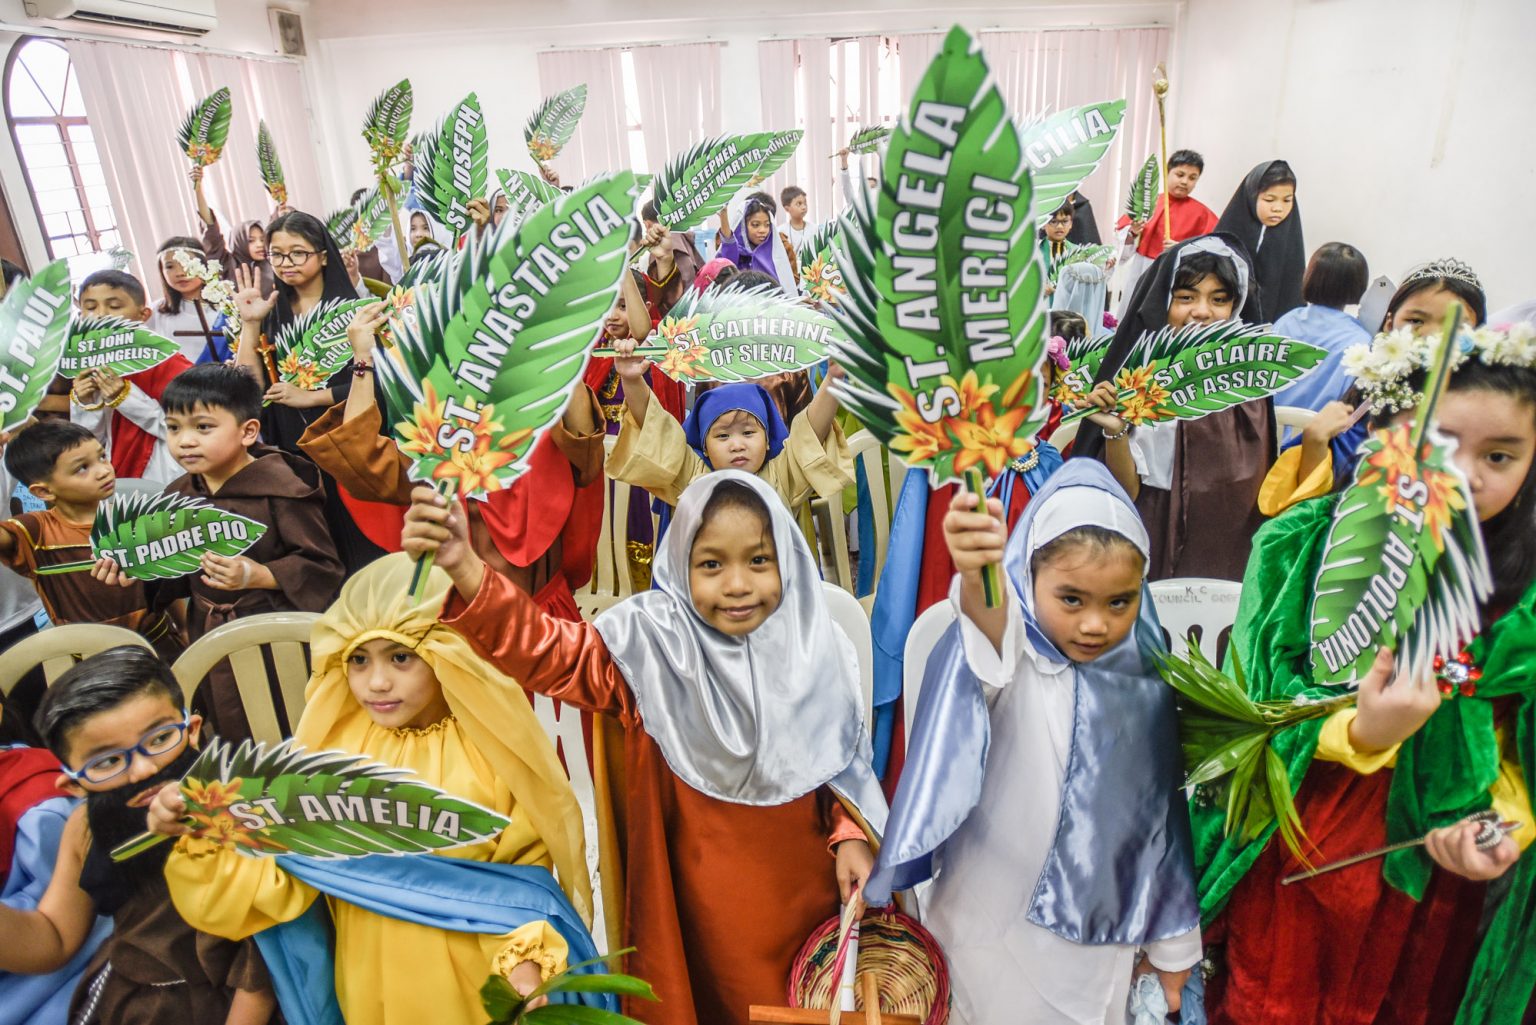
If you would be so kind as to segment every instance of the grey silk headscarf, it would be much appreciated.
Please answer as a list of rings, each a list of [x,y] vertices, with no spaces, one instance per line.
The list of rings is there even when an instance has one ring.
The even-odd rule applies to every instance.
[[[673,772],[698,791],[732,803],[763,806],[786,804],[828,783],[851,800],[877,830],[883,825],[884,804],[870,766],[859,692],[856,650],[830,617],[813,554],[780,496],[756,476],[724,469],[699,478],[683,492],[655,563],[655,589],[624,601],[597,618],[595,625],[635,696],[645,731],[656,741]],[[730,637],[709,626],[692,605],[689,575],[691,550],[713,491],[729,480],[753,490],[769,512],[782,586],[781,603],[756,630],[744,637]]]

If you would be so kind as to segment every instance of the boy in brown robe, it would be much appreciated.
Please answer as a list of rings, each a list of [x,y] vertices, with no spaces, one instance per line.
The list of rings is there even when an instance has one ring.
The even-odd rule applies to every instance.
[[[276,1007],[265,966],[253,940],[232,942],[192,930],[172,906],[163,867],[170,848],[153,848],[123,862],[112,862],[110,849],[143,831],[146,811],[138,799],[183,775],[196,758],[201,717],[185,712],[182,692],[168,666],[155,655],[134,645],[91,656],[61,676],[47,692],[37,718],[45,742],[64,767],[60,790],[84,798],[65,824],[50,885],[31,911],[0,905],[0,970],[32,974],[51,971],[73,958],[90,936],[99,913],[113,918],[114,928],[87,967],[68,1014],[71,1022],[135,1025],[176,1022],[266,1025]]]
[[[99,623],[121,626],[139,633],[166,659],[174,659],[184,646],[181,629],[164,611],[150,611],[155,588],[138,581],[126,581],[123,588],[107,586],[84,571],[37,575],[41,568],[92,559],[91,532],[99,505],[114,494],[116,479],[113,466],[102,444],[84,425],[49,418],[22,429],[8,445],[4,455],[6,471],[50,507],[42,512],[24,513],[0,523],[0,561],[16,573],[31,579],[52,623]]]
[[[163,583],[158,599],[163,602],[186,597],[188,634],[191,641],[236,618],[275,611],[324,611],[336,596],[345,573],[326,525],[323,490],[317,468],[298,457],[258,443],[262,391],[255,379],[236,367],[205,363],[183,373],[167,386],[162,398],[171,453],[187,474],[167,485],[166,492],[199,498],[222,510],[251,519],[268,528],[261,538],[241,556],[203,555],[201,572]],[[210,709],[219,735],[232,741],[250,736],[250,728],[231,672],[222,663],[209,676]],[[116,580],[115,568],[98,571]]]

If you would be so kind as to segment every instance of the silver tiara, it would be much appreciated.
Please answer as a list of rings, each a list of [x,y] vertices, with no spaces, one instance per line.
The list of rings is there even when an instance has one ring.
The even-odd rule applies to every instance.
[[[1418,280],[1431,279],[1442,279],[1457,280],[1473,287],[1482,292],[1483,286],[1472,268],[1467,264],[1455,258],[1443,258],[1428,262],[1412,269],[1402,283],[1407,284]]]

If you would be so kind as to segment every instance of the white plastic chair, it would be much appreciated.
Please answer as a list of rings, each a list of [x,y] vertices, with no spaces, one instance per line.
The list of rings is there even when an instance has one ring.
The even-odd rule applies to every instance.
[[[271,744],[292,736],[304,708],[305,694],[310,675],[308,648],[314,622],[321,617],[316,612],[280,611],[239,618],[224,624],[192,643],[177,659],[171,669],[190,703],[214,667],[227,658],[255,741]],[[281,722],[272,691],[274,683],[282,696],[286,721]],[[262,650],[269,651],[276,679],[270,678]]]
[[[46,683],[50,685],[79,660],[118,646],[131,645],[150,649],[151,645],[140,634],[119,626],[91,623],[77,623],[49,627],[12,645],[0,655],[0,694],[7,694],[34,668],[41,665]]]
[[[903,688],[904,736],[909,740],[928,658],[944,633],[955,620],[955,614],[950,601],[946,599],[930,607],[917,617],[905,641],[903,659]]]
[[[1171,653],[1183,656],[1189,649],[1188,637],[1193,634],[1195,642],[1210,661],[1221,665],[1238,610],[1241,587],[1239,582],[1210,578],[1174,578],[1149,584],[1152,598]]]
[[[1050,437],[1050,443],[1059,451],[1065,450],[1068,445],[1073,441],[1080,428],[1083,421],[1079,420],[1060,426]]]
[[[1298,434],[1316,415],[1316,411],[1304,407],[1284,406],[1276,406],[1274,410],[1277,427],[1276,437],[1277,447],[1283,445],[1293,437],[1293,433]]]
[[[860,695],[863,705],[866,728],[873,729],[873,648],[871,625],[863,608],[850,592],[834,584],[823,581],[822,586],[829,613],[832,619],[854,645],[858,661]]]

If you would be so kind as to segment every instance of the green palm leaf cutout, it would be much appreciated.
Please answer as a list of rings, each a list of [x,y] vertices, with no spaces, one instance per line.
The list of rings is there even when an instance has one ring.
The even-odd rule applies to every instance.
[[[1083,244],[1066,242],[1059,257],[1051,262],[1049,273],[1050,280],[1054,283],[1058,281],[1061,269],[1072,264],[1085,263],[1103,269],[1114,252],[1114,246],[1102,244]]]
[[[809,368],[821,362],[834,341],[848,347],[851,343],[839,326],[824,313],[788,297],[774,284],[751,289],[711,289],[701,293],[693,291],[661,321],[658,330],[665,345],[637,349],[637,353],[651,356],[660,370],[676,380],[743,381]]]
[[[1151,217],[1159,190],[1161,167],[1157,154],[1148,157],[1131,182],[1126,201],[1126,214],[1132,221],[1144,223]]]
[[[545,181],[542,177],[521,170],[499,169],[495,172],[509,204],[509,216],[520,220],[547,203],[563,195],[563,191]]]
[[[393,347],[384,350],[376,368],[387,407],[405,416],[394,428],[401,448],[413,461],[411,477],[451,488],[461,497],[481,497],[505,487],[523,473],[532,447],[563,411],[582,374],[591,347],[616,296],[625,263],[630,220],[636,215],[634,175],[623,172],[596,180],[540,208],[523,221],[471,239],[462,250],[448,258],[441,277],[420,291]]]
[[[1035,207],[1037,217],[1042,224],[1055,212],[1097,167],[1113,141],[1124,116],[1126,100],[1117,100],[1075,107],[1020,127],[1021,143],[1033,175],[1036,189]]]
[[[326,220],[326,232],[338,248],[344,251],[355,248],[356,228],[360,219],[360,212],[357,207],[349,206],[332,212]]]
[[[527,1003],[542,997],[560,993],[579,994],[603,994],[655,1001],[657,997],[648,982],[629,975],[596,971],[597,967],[633,952],[635,948],[627,948],[608,955],[575,964],[556,974],[525,996],[518,994],[503,976],[492,975],[480,990],[482,1004],[490,1018],[488,1025],[564,1025],[571,1023],[582,1025],[641,1025],[627,1016],[598,1008],[569,1004],[553,1004],[527,1011]]]
[[[487,194],[488,173],[488,141],[484,120],[476,94],[471,93],[432,131],[423,136],[416,149],[415,165],[418,178],[416,193],[428,215],[451,230],[456,238],[462,237],[473,223],[466,208],[470,200]]]
[[[525,125],[524,135],[529,151],[536,163],[542,164],[554,158],[571,139],[585,108],[587,97],[587,86],[583,84],[548,97],[533,113]]]
[[[37,274],[11,286],[0,305],[0,337],[7,340],[0,352],[0,433],[10,433],[30,417],[45,394],[56,373],[67,343],[70,320],[71,281],[67,261],[59,260],[46,266]]]
[[[861,127],[848,139],[847,148],[852,155],[861,155],[876,152],[881,144],[890,136],[892,129],[889,124],[877,124]]]
[[[439,852],[485,841],[498,835],[511,821],[504,816],[415,779],[407,771],[347,752],[308,752],[291,739],[272,746],[245,740],[237,747],[217,737],[209,742],[180,783],[193,835],[215,840],[255,857],[289,853],[330,859]],[[156,838],[135,838],[112,852],[115,860],[123,860],[152,844]]]
[[[277,153],[275,144],[264,120],[260,120],[258,128],[257,151],[260,174],[265,187],[276,204],[281,205],[287,203],[287,190],[281,163]]]
[[[141,322],[115,317],[82,317],[71,322],[67,342],[58,366],[58,374],[73,379],[86,370],[104,368],[120,376],[135,374],[159,365],[180,351],[176,342],[146,329]]]
[[[1382,645],[1398,650],[1398,670],[1412,680],[1429,678],[1435,656],[1451,660],[1479,631],[1479,607],[1492,591],[1491,576],[1466,481],[1450,456],[1455,445],[1431,429],[1414,452],[1414,430],[1407,424],[1376,432],[1363,443],[1353,482],[1339,499],[1315,583],[1311,617],[1313,679],[1320,684],[1358,684]]]
[[[1255,701],[1249,697],[1240,665],[1234,655],[1235,680],[1218,670],[1193,642],[1186,657],[1165,654],[1159,657],[1159,672],[1178,693],[1180,736],[1188,786],[1210,788],[1226,809],[1225,831],[1249,840],[1259,837],[1274,822],[1288,848],[1305,863],[1304,836],[1285,765],[1273,748],[1272,741],[1281,732],[1307,720],[1326,716],[1353,703],[1353,695],[1319,702]]]
[[[817,257],[827,252],[832,248],[834,240],[843,225],[842,219],[833,219],[817,227],[805,240],[797,251],[797,258],[802,266],[809,264]]]
[[[374,298],[350,300],[330,300],[323,302],[282,329],[273,340],[278,372],[282,380],[305,390],[315,390],[326,387],[329,379],[352,360],[352,350],[346,333],[356,310],[380,301]]]
[[[996,476],[1013,459],[1028,452],[1044,419],[1041,408],[1047,318],[1044,302],[1044,272],[1035,238],[1032,179],[1017,132],[985,60],[971,36],[958,27],[951,31],[914,95],[909,111],[889,140],[873,241],[858,226],[846,229],[853,267],[839,260],[849,301],[838,308],[838,318],[858,344],[833,348],[848,377],[832,384],[844,406],[910,464],[929,470],[935,483],[947,482],[977,466]],[[869,249],[873,251],[873,278],[856,279]],[[866,281],[878,295],[871,326]]]
[[[192,107],[178,130],[178,140],[182,150],[196,165],[206,167],[218,159],[227,141],[232,117],[231,93],[227,87],[222,87]]]
[[[370,149],[376,177],[383,177],[391,166],[401,157],[408,136],[413,104],[412,84],[406,79],[388,88],[375,99],[366,113],[362,134]]]
[[[709,139],[673,157],[655,178],[654,185],[659,221],[674,231],[688,231],[699,226],[723,207],[754,178],[766,178],[790,158],[804,133],[798,130],[792,132],[726,136]]]
[[[1121,402],[1117,414],[1134,425],[1175,420],[1194,420],[1273,393],[1304,377],[1328,355],[1324,349],[1274,334],[1269,325],[1249,325],[1230,320],[1203,325],[1191,324],[1179,329],[1166,327],[1141,339],[1128,355],[1116,378],[1117,388],[1136,392]]]
[[[1093,337],[1087,336],[1067,342],[1066,353],[1070,368],[1060,375],[1057,383],[1051,392],[1051,397],[1066,407],[1079,406],[1093,387],[1094,380],[1113,340],[1113,333]]]
[[[127,576],[136,580],[156,580],[180,577],[199,571],[202,556],[209,553],[227,557],[240,556],[260,539],[268,529],[258,522],[214,507],[197,498],[170,493],[155,495],[138,493],[118,496],[99,507],[92,530],[92,558],[110,557]]]

